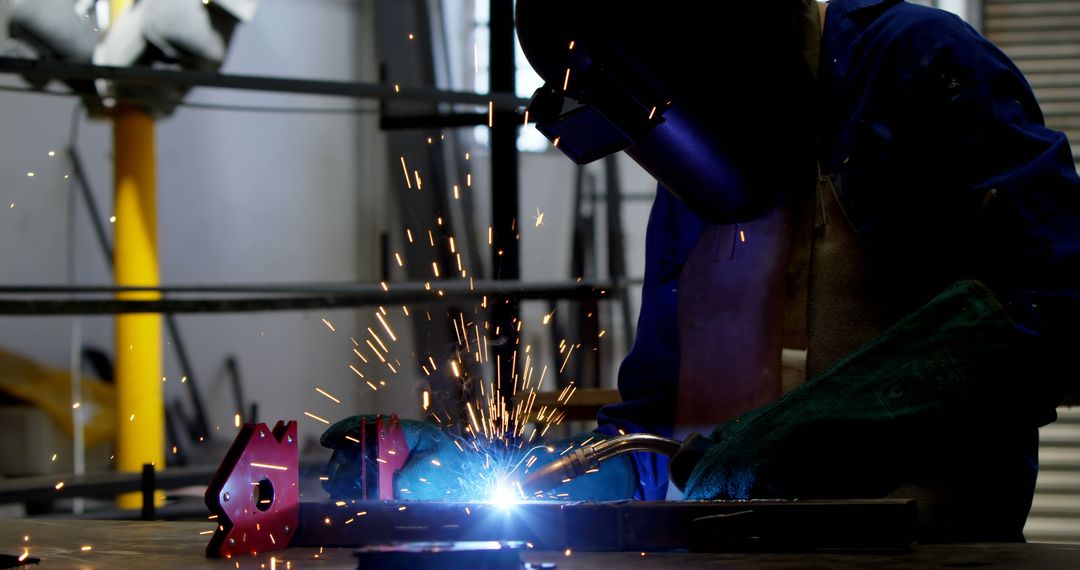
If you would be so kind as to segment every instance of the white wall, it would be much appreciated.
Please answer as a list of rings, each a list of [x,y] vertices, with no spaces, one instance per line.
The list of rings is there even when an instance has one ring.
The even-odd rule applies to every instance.
[[[334,115],[243,113],[181,108],[157,128],[160,266],[163,284],[370,281],[377,277],[378,234],[387,224],[381,137],[374,115],[338,114]],[[247,397],[259,401],[261,420],[299,418],[302,437],[317,435],[324,426],[302,416],[306,409],[332,420],[358,411],[407,410],[413,403],[377,397],[349,371],[351,343],[347,337],[366,327],[370,310],[179,316],[213,424],[231,432],[235,408],[221,369],[226,354],[239,356]],[[71,172],[62,155],[47,157],[48,150],[64,150],[75,100],[0,91],[0,284],[67,283],[67,201],[76,188],[62,175]],[[262,0],[255,20],[237,30],[224,72],[367,81],[378,80],[370,12],[374,2],[349,0]],[[68,367],[70,318],[0,318],[0,345],[62,369]],[[111,126],[83,119],[77,140],[101,208],[111,215]],[[198,89],[187,100],[252,105],[343,107],[372,106],[375,102]],[[76,229],[77,282],[84,284],[111,283],[81,204]],[[82,318],[84,342],[112,349],[113,333],[110,317]],[[167,398],[184,398],[172,351],[166,350]],[[344,400],[338,406],[313,391],[317,384]],[[22,86],[20,79],[2,75],[0,85]],[[339,332],[331,333],[320,319],[330,319]]]

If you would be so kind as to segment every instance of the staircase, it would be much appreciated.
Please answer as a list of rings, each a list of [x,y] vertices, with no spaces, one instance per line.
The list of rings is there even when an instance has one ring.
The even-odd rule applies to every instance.
[[[1019,65],[1032,86],[1043,110],[1048,127],[1065,132],[1071,143],[1074,160],[1080,169],[1080,0],[987,0],[984,4],[983,33]],[[1040,433],[1040,470],[1033,507],[1024,533],[1029,541],[1080,543],[1080,409],[1061,408],[1057,422],[1043,428]]]
[[[1059,420],[1040,429],[1040,469],[1033,506],[1024,531],[1027,539],[1032,542],[1080,543],[1080,408],[1058,409]]]

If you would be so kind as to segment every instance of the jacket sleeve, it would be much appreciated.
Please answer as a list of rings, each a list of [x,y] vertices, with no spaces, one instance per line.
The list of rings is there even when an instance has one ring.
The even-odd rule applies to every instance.
[[[679,273],[706,224],[661,185],[657,192],[650,214],[646,236],[646,263],[640,310],[634,342],[619,369],[618,380],[621,402],[601,408],[598,419],[598,432],[613,436],[621,433],[644,432],[670,436],[674,419],[676,392],[679,374],[678,328],[676,299]],[[651,500],[664,498],[667,487],[667,458],[653,453],[633,453],[639,484],[635,498]]]
[[[965,191],[959,223],[970,223],[966,255],[972,263],[972,276],[983,281],[1004,304],[1019,329],[1029,336],[1037,353],[1033,360],[1046,368],[1035,373],[1054,378],[1050,391],[1061,394],[1077,388],[1077,373],[1066,363],[1067,347],[1076,345],[1078,338],[1076,323],[1080,322],[1080,182],[1067,136],[1045,126],[1042,112],[1023,74],[1006,55],[965,25],[941,36],[926,54],[912,81],[913,108],[919,109],[924,128],[935,135],[927,140],[929,156],[938,158],[942,174]]]

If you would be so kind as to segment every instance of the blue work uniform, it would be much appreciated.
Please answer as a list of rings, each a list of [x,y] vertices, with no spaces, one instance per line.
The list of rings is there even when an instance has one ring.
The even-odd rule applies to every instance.
[[[1060,360],[1078,336],[1072,329],[1080,319],[1080,183],[1066,136],[1045,127],[1042,114],[1029,85],[1012,61],[954,14],[896,0],[833,0],[828,7],[822,40],[818,81],[818,160],[844,213],[866,251],[869,273],[903,312],[914,310],[957,279],[980,279],[1006,307],[1017,326],[1039,350],[1037,381],[1017,388],[1037,393],[1028,409],[1017,411],[1031,416],[1034,426],[1053,419],[1053,407],[1075,383],[1077,373]],[[598,419],[601,432],[636,431],[671,434],[674,418],[679,360],[676,300],[680,270],[707,224],[667,191],[660,189],[653,205],[646,236],[646,267],[636,341],[620,367],[618,382],[623,401],[602,409]],[[638,499],[663,499],[667,486],[667,458],[640,452],[634,458],[639,478]],[[1035,460],[1025,484],[1034,484]]]

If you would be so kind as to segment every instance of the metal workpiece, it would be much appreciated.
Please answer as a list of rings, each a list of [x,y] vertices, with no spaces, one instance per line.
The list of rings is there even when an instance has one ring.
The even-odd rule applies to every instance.
[[[522,482],[522,488],[526,496],[547,491],[600,468],[602,462],[622,453],[633,452],[653,452],[669,456],[673,455],[679,450],[681,445],[679,441],[650,434],[636,433],[603,440],[595,444],[578,448],[526,475]]]
[[[401,502],[300,503],[300,529],[289,547],[358,547],[407,542],[518,541],[538,550],[609,551],[724,550],[735,551],[760,547],[782,549],[786,547],[808,549],[835,547],[904,548],[913,542],[916,531],[915,501],[889,500],[797,501],[644,501],[582,502],[528,501],[510,504],[421,501]]]

